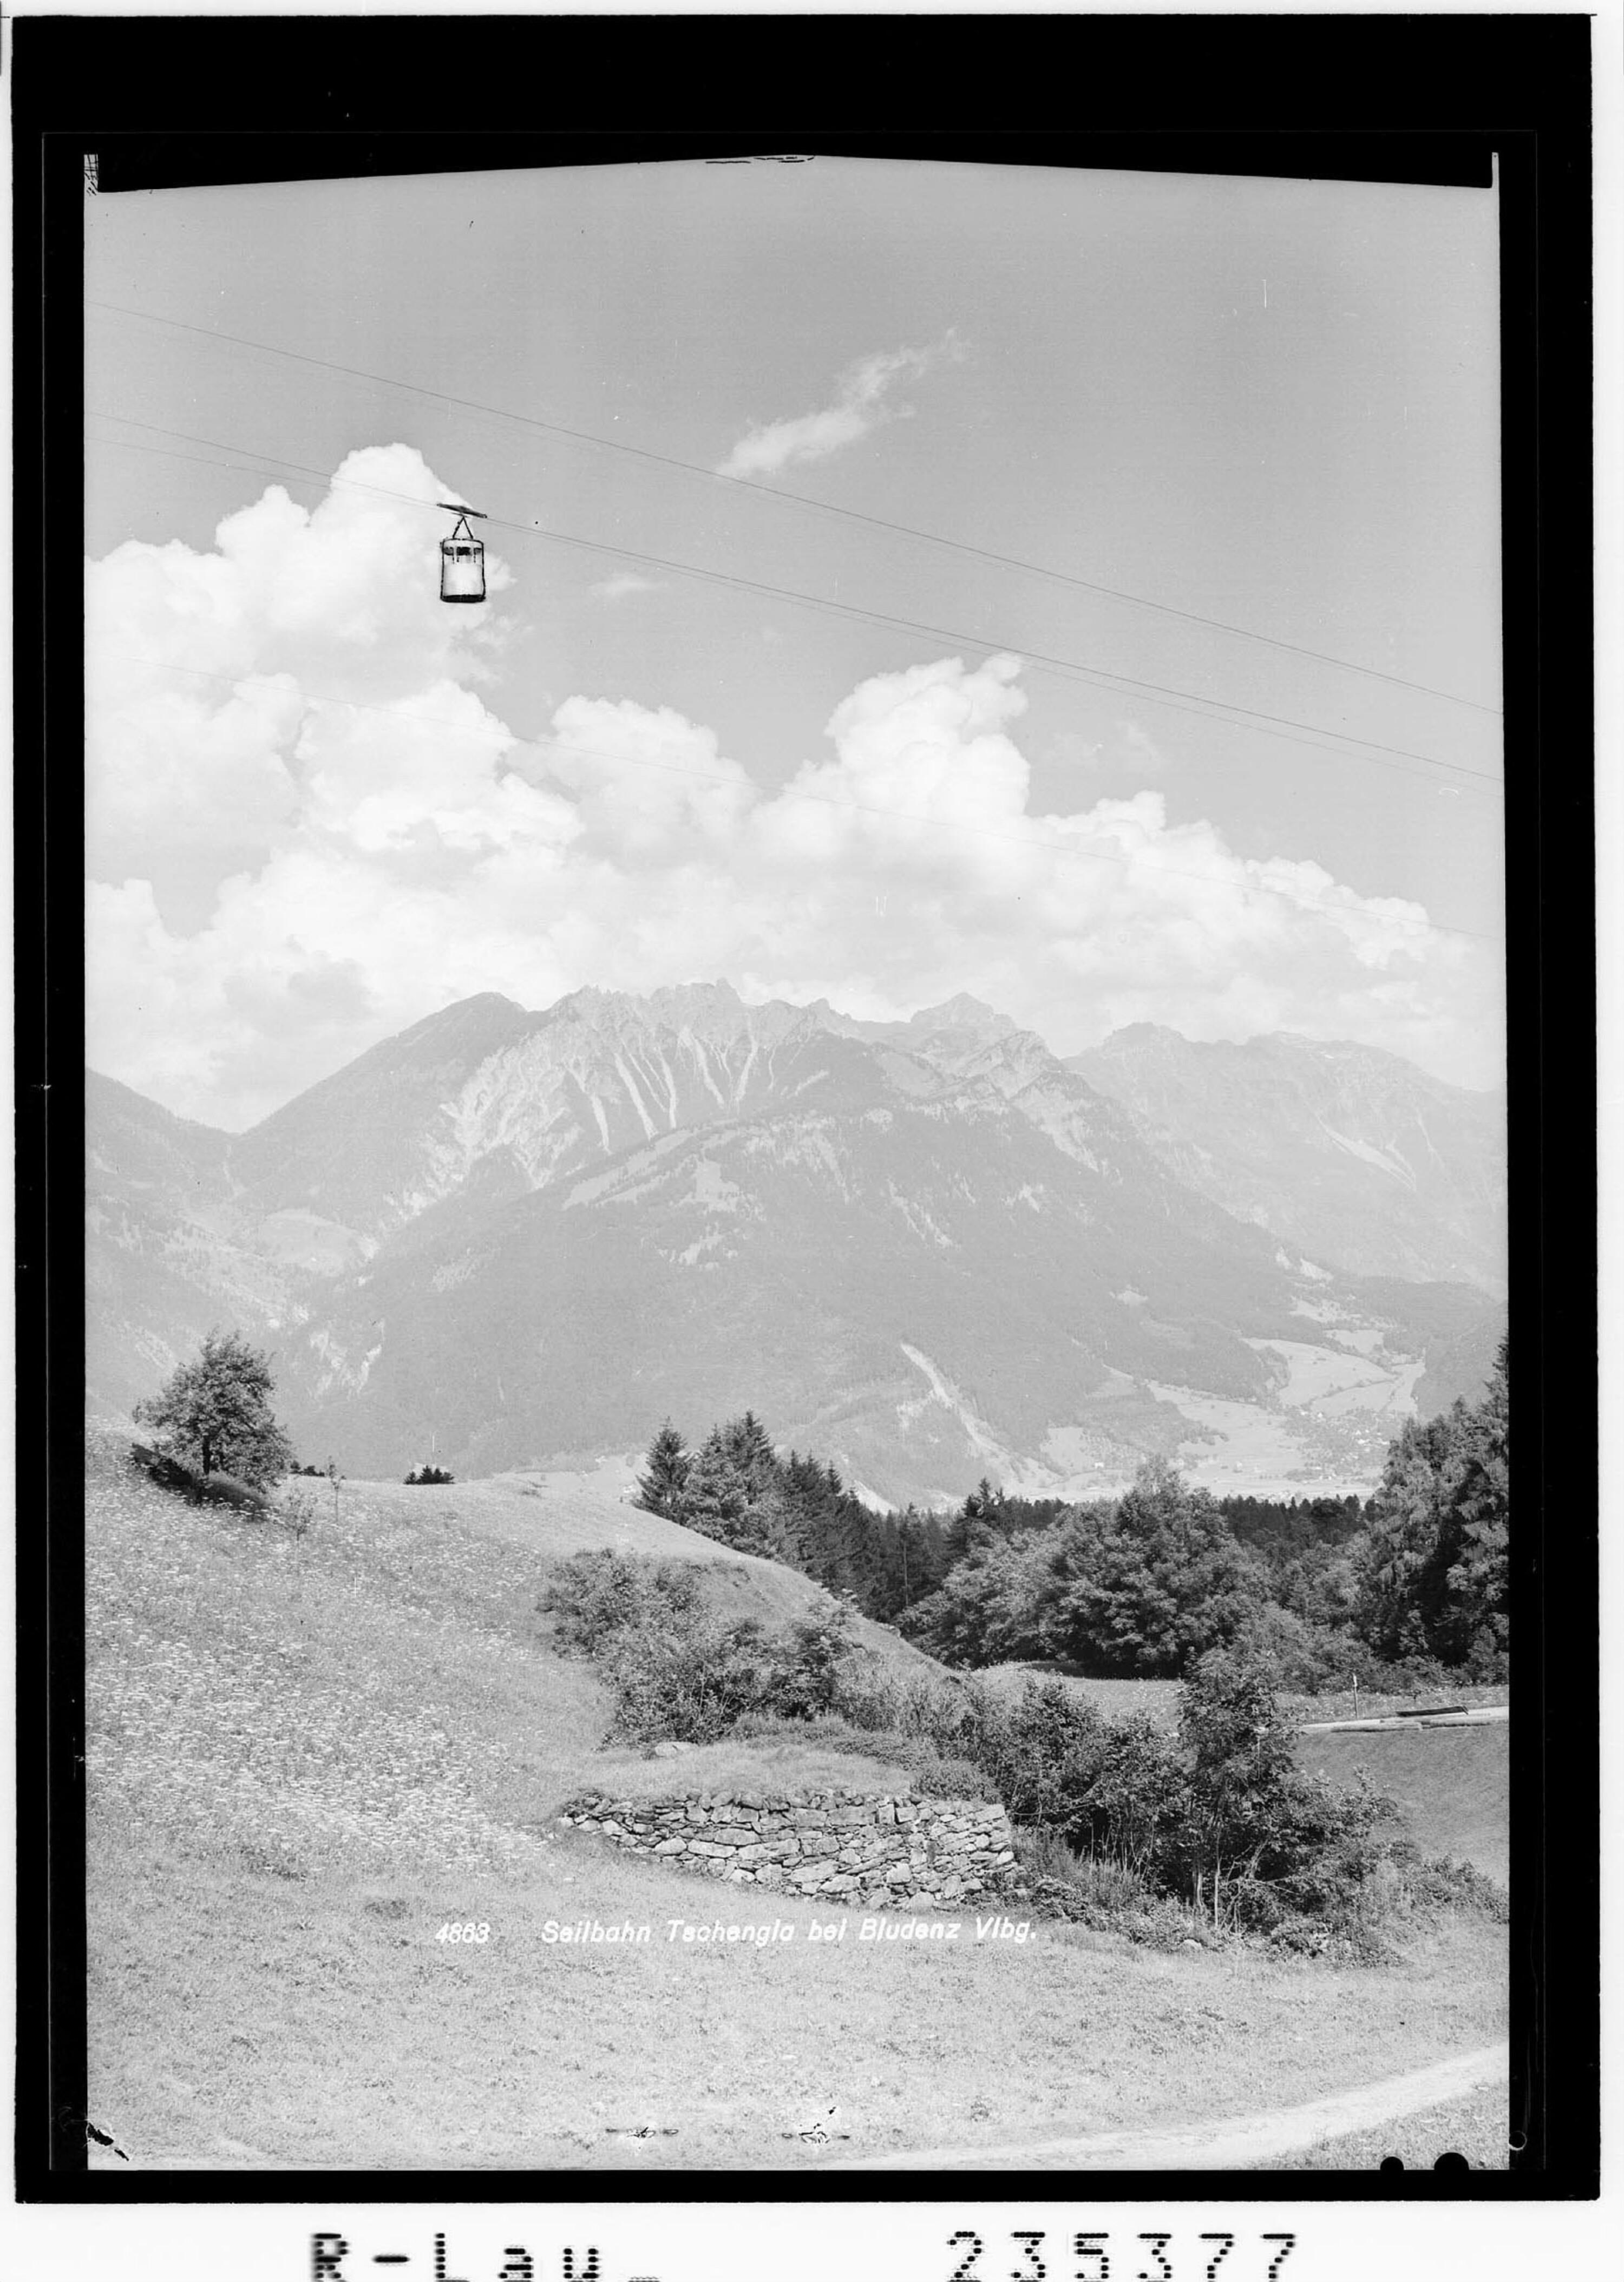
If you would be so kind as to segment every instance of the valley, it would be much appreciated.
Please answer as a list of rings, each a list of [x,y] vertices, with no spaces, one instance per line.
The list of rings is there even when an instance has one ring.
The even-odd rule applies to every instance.
[[[1269,1492],[1368,1490],[1399,1420],[1480,1385],[1504,1312],[1456,1239],[1467,1199],[1485,1245],[1495,1209],[1494,1108],[1440,1088],[1394,1058],[1291,1042],[1248,1067],[1246,1131],[1293,1122],[1309,1075],[1333,1090],[1361,1078],[1360,1151],[1331,1145],[1347,1260],[1297,1250],[1290,1200],[1248,1204],[1213,1168],[1239,1114],[1219,1100],[1201,1164],[1169,1143],[1167,1094],[1128,1088],[1137,1033],[1070,1067],[996,1012],[962,997],[899,1023],[858,1022],[819,1004],[749,1005],[719,982],[633,997],[585,990],[536,1014],[492,993],[457,1004],[379,1045],[239,1137],[188,1124],[107,1079],[89,1081],[89,1378],[92,1401],[128,1408],[209,1328],[229,1323],[274,1350],[290,1428],[306,1455],[359,1473],[401,1473],[432,1453],[460,1472],[630,1464],[667,1414],[703,1426],[754,1403],[782,1444],[819,1448],[876,1504],[952,1503],[983,1472],[1025,1494],[1076,1496],[1120,1489],[1147,1450],[1176,1456],[1203,1483]],[[1427,1110],[1428,1178],[1403,1184],[1403,1242],[1389,1241],[1399,1162]],[[1304,1206],[1324,1200],[1325,1175],[1302,1153],[1274,1172]],[[1406,1277],[1422,1220],[1454,1280]],[[1156,1033],[1161,1059],[1215,1056]]]

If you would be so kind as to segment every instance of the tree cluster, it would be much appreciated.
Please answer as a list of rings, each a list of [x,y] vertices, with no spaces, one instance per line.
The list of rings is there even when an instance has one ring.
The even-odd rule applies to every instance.
[[[936,1594],[911,1611],[904,1628],[944,1661],[975,1665],[1030,1659],[1058,1662],[1098,1675],[1172,1676],[1206,1649],[1234,1639],[1261,1613],[1269,1598],[1267,1567],[1239,1544],[1211,1494],[1190,1486],[1166,1459],[1149,1458],[1124,1497],[1073,1507],[1047,1526],[1006,1536],[984,1509],[968,1522],[969,1548]]]
[[[938,1589],[905,1612],[903,1628],[945,1662],[978,1666],[1014,1660],[1053,1661],[1090,1675],[1178,1676],[1210,1649],[1245,1644],[1293,1688],[1317,1689],[1397,1665],[1412,1680],[1456,1673],[1477,1681],[1504,1678],[1508,1637],[1509,1410],[1507,1347],[1503,1341],[1484,1401],[1405,1426],[1390,1447],[1382,1486],[1373,1498],[1277,1502],[1249,1498],[1216,1501],[1159,1457],[1146,1460],[1125,1496],[1077,1506],[1031,1525],[983,1482],[947,1529],[954,1562]]]
[[[1409,1422],[1389,1448],[1383,1480],[1371,1503],[1366,1533],[1356,1552],[1356,1623],[1364,1639],[1385,1658],[1429,1657],[1486,1680],[1504,1677],[1509,1641],[1509,1342],[1502,1339],[1486,1395],[1475,1407],[1458,1399],[1449,1411],[1424,1423]]]
[[[1404,1427],[1390,1448],[1382,1487],[1372,1500],[1216,1498],[1161,1457],[1146,1459],[1126,1494],[1076,1505],[1014,1497],[983,1478],[954,1513],[874,1514],[827,1463],[793,1450],[780,1457],[753,1411],[716,1425],[695,1450],[669,1419],[652,1439],[636,1502],[739,1549],[765,1555],[802,1570],[866,1615],[900,1626],[941,1660],[961,1667],[1035,1660],[1095,1676],[1179,1677],[1211,1649],[1240,1647],[1265,1659],[1282,1684],[1308,1691],[1344,1686],[1385,1665],[1425,1685],[1452,1672],[1480,1680],[1504,1677],[1507,1634],[1508,1406],[1504,1344],[1484,1402]]]
[[[714,1426],[695,1450],[668,1418],[652,1439],[634,1502],[739,1550],[764,1555],[796,1567],[868,1616],[890,1622],[938,1586],[952,1564],[952,1525],[932,1513],[876,1514],[849,1487],[835,1466],[794,1451],[780,1457],[753,1410]]]

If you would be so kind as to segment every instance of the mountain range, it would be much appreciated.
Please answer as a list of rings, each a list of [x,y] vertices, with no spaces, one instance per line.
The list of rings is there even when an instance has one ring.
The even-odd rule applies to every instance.
[[[898,1022],[858,1021],[827,1005],[747,1005],[723,982],[633,996],[583,989],[539,1013],[491,993],[450,1006],[372,1049],[240,1136],[183,1121],[109,1078],[88,1078],[88,1379],[92,1408],[126,1410],[212,1327],[234,1326],[275,1351],[279,1410],[305,1455],[358,1474],[400,1474],[431,1453],[459,1471],[590,1464],[640,1451],[667,1414],[691,1436],[751,1406],[780,1442],[814,1449],[880,1501],[959,1499],[983,1472],[1037,1494],[1114,1487],[1148,1448],[1176,1452],[1202,1478],[1239,1488],[1364,1486],[1403,1416],[1477,1390],[1503,1325],[1500,1114],[1495,1102],[1444,1087],[1394,1056],[1284,1037],[1215,1050],[1139,1025],[1068,1064],[1002,1014],[963,997]]]
[[[1475,1283],[1500,1297],[1505,1293],[1505,1104],[1503,1093],[1478,1094],[1445,1085],[1395,1056],[1350,1043],[1321,1044],[1284,1033],[1234,1043],[1193,1044],[1163,1026],[1138,1024],[1115,1033],[1099,1048],[1070,1058],[1066,1066],[1129,1111],[1141,1134],[1177,1176],[1238,1216],[1269,1229],[1290,1245],[1356,1273]]]

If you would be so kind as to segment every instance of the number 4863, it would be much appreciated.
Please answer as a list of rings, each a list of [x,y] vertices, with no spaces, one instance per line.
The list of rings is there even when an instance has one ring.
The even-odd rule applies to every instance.
[[[945,2282],[1275,2282],[1297,2239],[1290,2232],[1263,2233],[1259,2244],[1274,2247],[1260,2276],[1252,2277],[1248,2261],[1220,2278],[1220,2271],[1238,2241],[1233,2232],[1202,2232],[1174,2267],[1171,2232],[1150,2232],[1117,2239],[1115,2276],[1113,2272],[1112,2237],[1107,2231],[1079,2232],[1070,2238],[1070,2265],[1061,2261],[1053,2273],[1042,2248],[1047,2238],[1043,2231],[1012,2231],[1010,2240],[1019,2247],[1020,2262],[1002,2274],[980,2263],[985,2246],[981,2236],[965,2229],[950,2238],[949,2249],[963,2248],[963,2255]]]

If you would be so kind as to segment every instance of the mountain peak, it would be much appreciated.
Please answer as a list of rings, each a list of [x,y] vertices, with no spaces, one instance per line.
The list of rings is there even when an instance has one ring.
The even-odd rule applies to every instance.
[[[680,1019],[691,1012],[706,1013],[720,1009],[736,1013],[744,1004],[732,984],[725,979],[664,986],[646,993],[585,985],[555,1001],[548,1013],[556,1014],[567,1009],[580,1016],[594,1016],[608,1012],[633,1012],[647,1020]]]
[[[909,1020],[907,1028],[925,1034],[948,1028],[969,1030],[990,1038],[1008,1036],[1020,1027],[1012,1020],[969,994],[961,992],[936,1005],[918,1010]]]
[[[710,1043],[766,1036],[778,1037],[810,1018],[807,1011],[774,998],[757,1005],[745,1001],[729,982],[722,979],[664,987],[644,994],[587,986],[555,1002],[542,1020],[626,1039],[688,1035]]]

